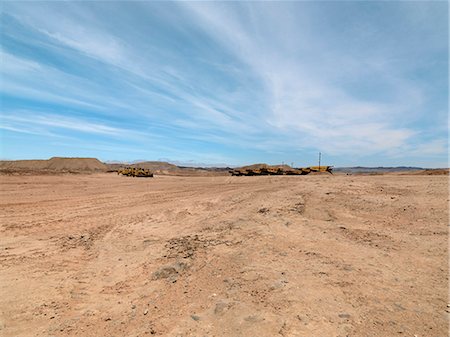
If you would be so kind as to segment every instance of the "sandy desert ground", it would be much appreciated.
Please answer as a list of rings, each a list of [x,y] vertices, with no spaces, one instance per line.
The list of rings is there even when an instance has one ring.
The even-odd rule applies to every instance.
[[[123,177],[112,174],[32,176],[2,176],[0,196],[1,221],[0,264],[0,336],[341,336],[448,336],[448,176],[398,175],[358,176],[335,175],[242,177],[156,177],[152,179]]]

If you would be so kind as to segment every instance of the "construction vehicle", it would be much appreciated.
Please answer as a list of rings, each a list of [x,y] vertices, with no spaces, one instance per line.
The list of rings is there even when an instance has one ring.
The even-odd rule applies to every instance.
[[[141,168],[129,167],[125,167],[127,168],[119,169],[117,172],[119,176],[121,174],[125,176],[138,177],[153,177],[153,173],[150,170]]]
[[[309,174],[313,172],[327,172],[332,174],[332,166],[311,166],[313,167],[299,168],[272,167],[248,168],[243,168],[230,170],[229,172],[233,176],[246,176],[269,175],[305,175]]]
[[[327,172],[331,174],[332,174],[332,166],[313,166],[308,168],[311,169],[312,172]]]

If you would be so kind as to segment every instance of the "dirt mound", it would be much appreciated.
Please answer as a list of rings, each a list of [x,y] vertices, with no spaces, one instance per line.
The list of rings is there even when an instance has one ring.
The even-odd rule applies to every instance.
[[[122,163],[107,164],[108,169],[111,170],[116,170],[128,167],[147,169],[154,171],[159,171],[166,170],[173,171],[181,169],[177,166],[173,164],[167,163],[169,162],[153,161],[146,161],[144,162],[140,162],[132,164]]]
[[[425,170],[417,173],[415,174],[432,175],[449,175],[449,169],[427,169]]]
[[[177,170],[180,168],[179,167],[173,164],[167,163],[169,162],[151,161],[145,161],[147,162],[142,162],[131,165],[132,167],[136,167],[153,170]]]
[[[418,170],[410,172],[395,172],[398,173],[400,175],[449,175],[450,171],[450,169],[424,169],[422,170]]]
[[[250,165],[246,166],[243,166],[236,169],[243,170],[253,170],[265,168],[277,169],[281,168],[280,169],[288,170],[293,168],[288,165],[269,165],[264,163],[261,163],[257,164]]]
[[[108,170],[106,165],[95,158],[75,158],[53,157],[48,160],[29,160],[7,161],[0,161],[0,171],[17,172],[37,172],[41,171],[62,172],[103,172]]]
[[[107,171],[107,166],[95,158],[72,158],[52,157],[48,162],[48,169],[53,170],[58,170],[79,171]]]

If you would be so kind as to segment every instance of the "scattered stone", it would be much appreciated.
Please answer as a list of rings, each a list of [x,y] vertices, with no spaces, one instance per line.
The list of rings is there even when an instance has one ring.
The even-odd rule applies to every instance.
[[[131,307],[131,309],[135,309],[136,307],[137,306],[133,304]]]
[[[338,315],[340,318],[349,319],[350,317],[350,315],[346,313],[342,313]]]
[[[278,280],[270,286],[269,289],[273,291],[274,290],[280,289],[285,287],[288,282],[289,281],[283,280]]]
[[[90,240],[90,235],[87,233],[83,234],[80,236],[80,240],[81,239],[86,242]]]
[[[259,209],[258,212],[260,213],[265,214],[269,212],[269,209],[264,207],[264,208]]]
[[[351,265],[347,265],[347,264],[343,266],[342,270],[347,271],[353,271],[353,267]]]
[[[399,303],[394,303],[394,305],[397,309],[401,311],[405,311],[406,309]]]
[[[145,315],[149,314],[148,313],[148,309],[145,309],[143,313]]]
[[[230,304],[229,302],[222,300],[218,302],[217,302],[215,307],[214,312],[216,315],[220,315],[224,313],[229,308]]]
[[[302,202],[298,202],[300,203],[296,203],[291,209],[291,211],[301,214],[303,214],[305,210],[305,204]]]
[[[248,322],[257,322],[262,321],[265,319],[263,318],[258,315],[251,315],[244,318],[244,320]]]
[[[176,262],[176,263],[169,265],[164,266],[160,268],[152,274],[152,279],[155,280],[163,279],[167,279],[173,283],[177,281],[178,276],[188,268],[188,267],[187,263],[181,262]]]
[[[195,321],[199,321],[200,319],[200,317],[196,315],[191,315],[191,318]]]

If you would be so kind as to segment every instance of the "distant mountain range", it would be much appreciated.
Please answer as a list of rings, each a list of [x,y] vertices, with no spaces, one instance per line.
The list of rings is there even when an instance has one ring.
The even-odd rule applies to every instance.
[[[339,167],[333,168],[334,173],[335,172],[352,173],[378,173],[395,172],[412,171],[416,171],[425,170],[424,168],[418,167],[403,166],[393,167],[367,167],[357,166],[355,167]]]

